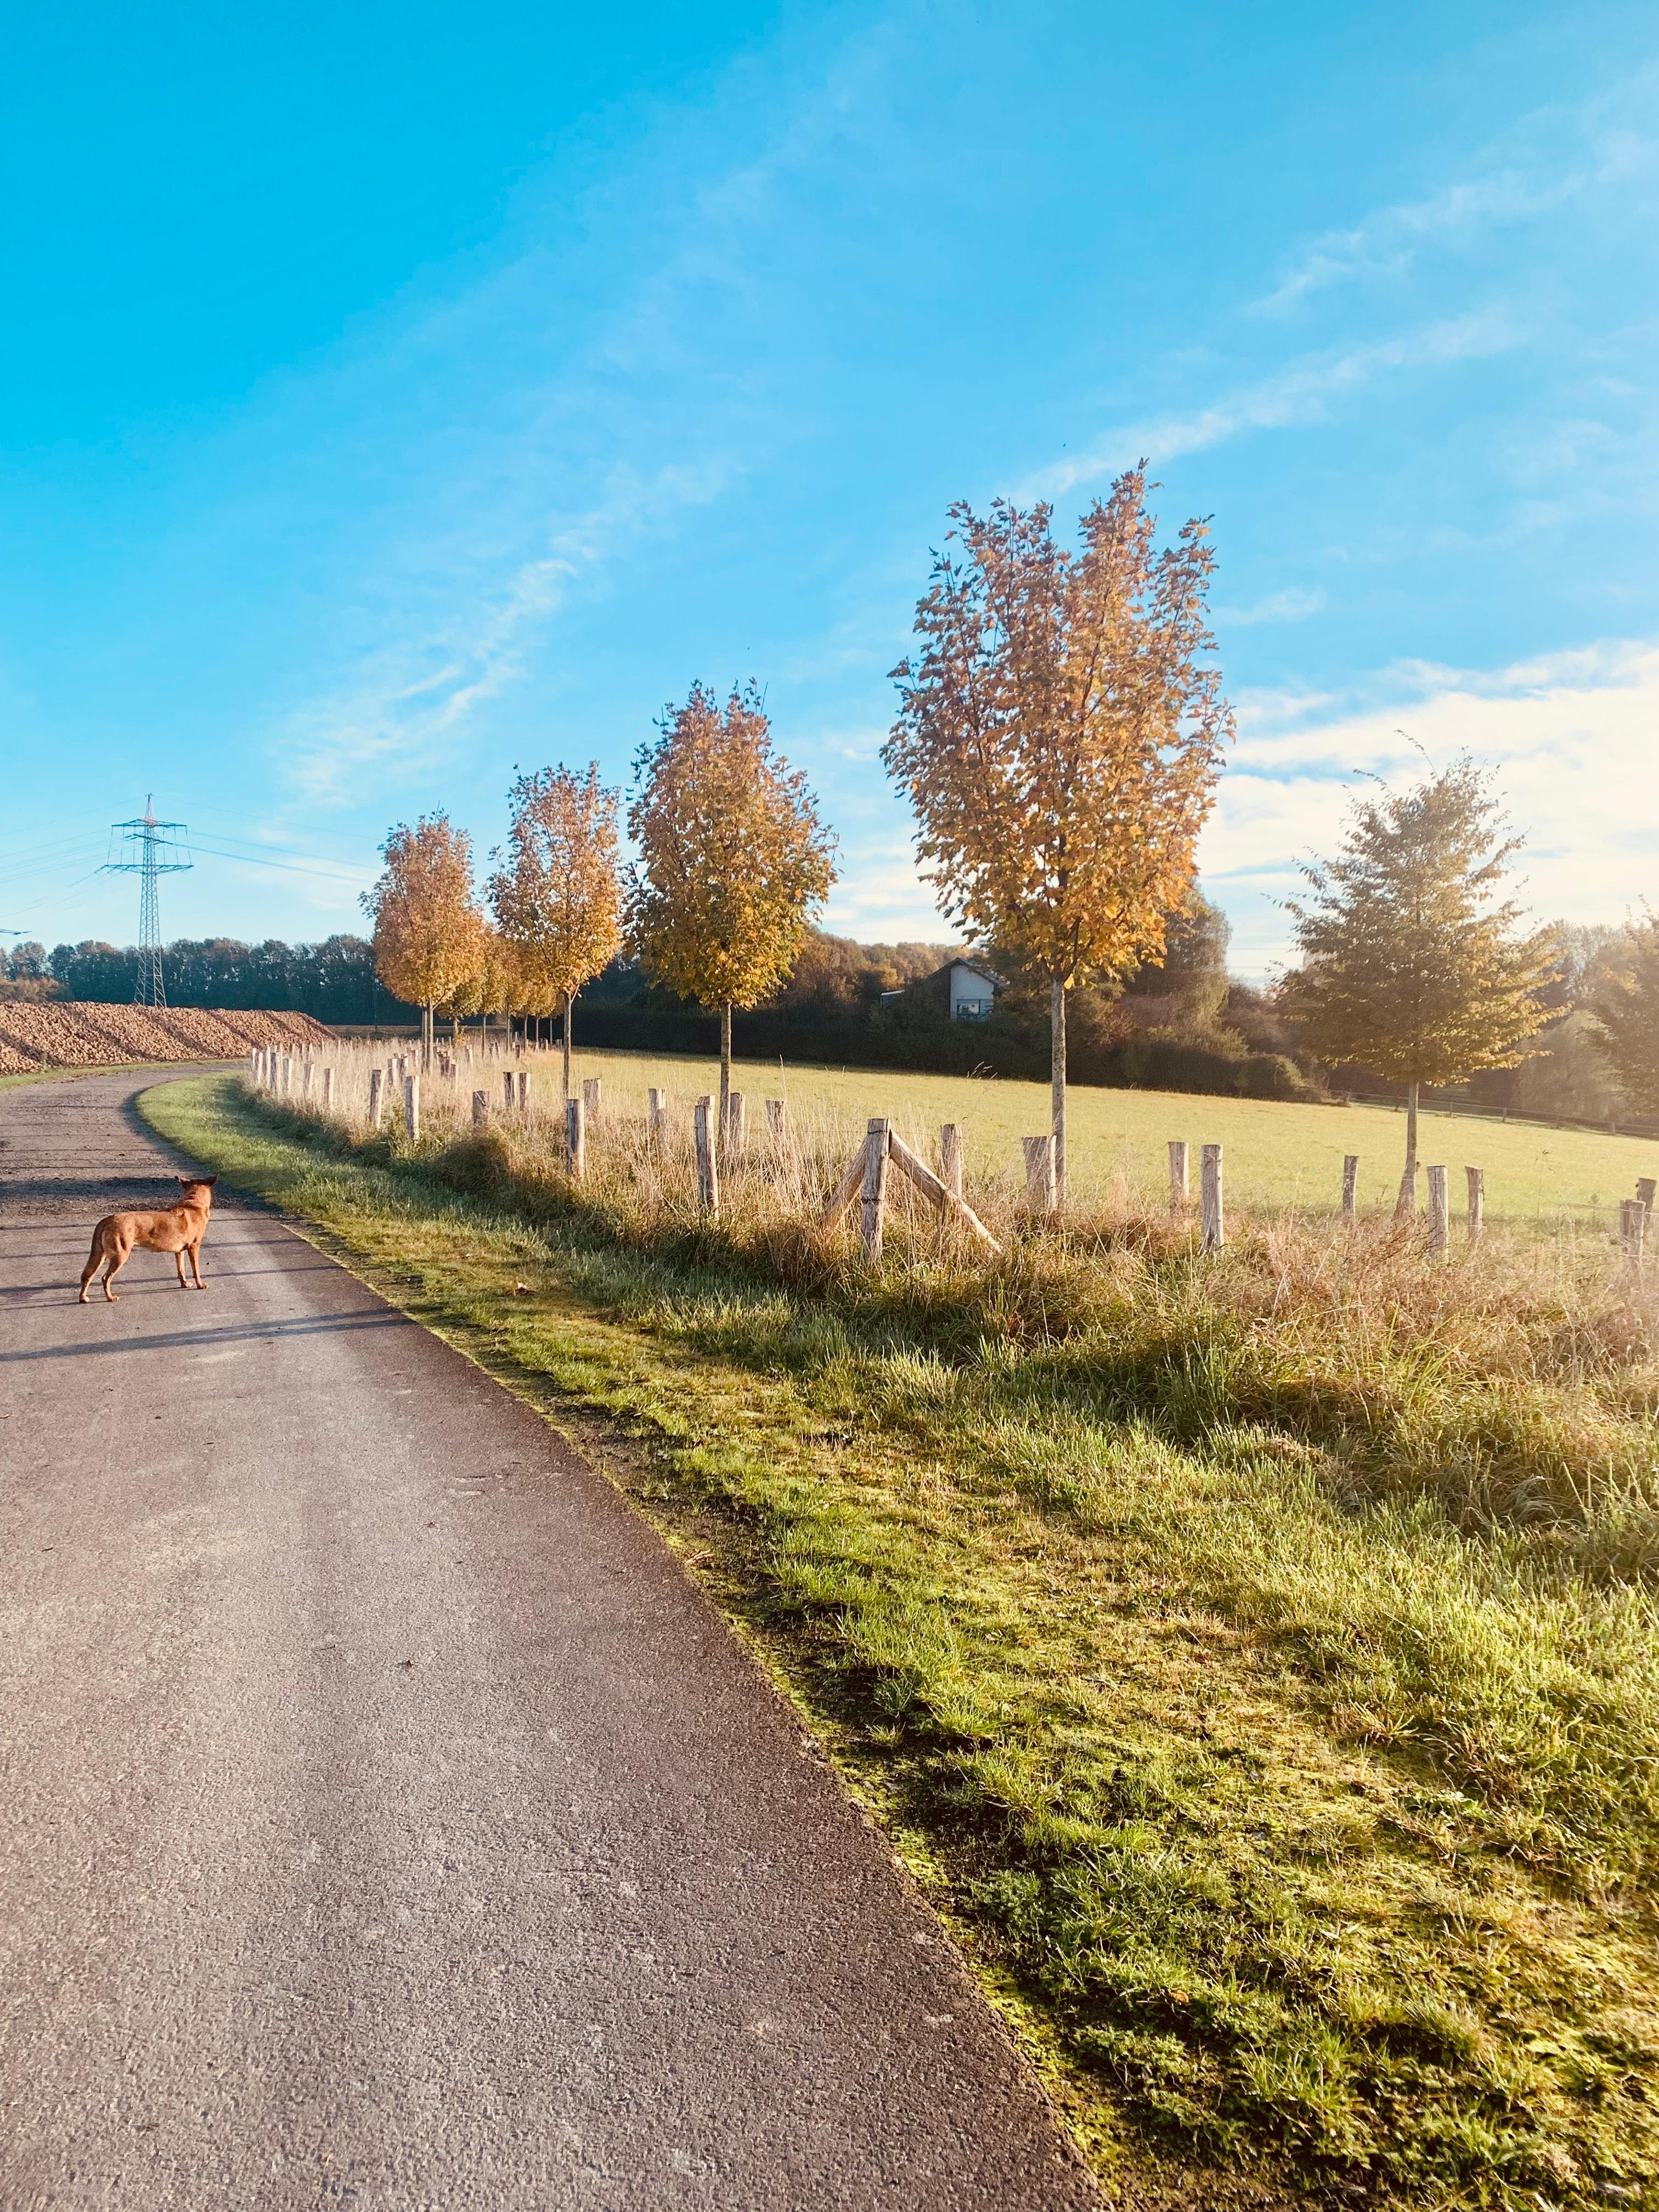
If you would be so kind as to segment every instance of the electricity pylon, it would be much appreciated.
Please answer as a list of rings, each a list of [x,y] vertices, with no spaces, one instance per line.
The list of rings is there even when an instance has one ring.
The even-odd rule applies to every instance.
[[[117,850],[115,841],[118,836],[122,848],[137,848],[135,859],[107,860],[102,872],[139,874],[141,880],[139,959],[134,1003],[164,1007],[167,1003],[162,970],[158,885],[161,874],[185,872],[194,866],[183,839],[185,823],[158,821],[153,815],[153,798],[147,799],[146,816],[111,826],[112,852]]]

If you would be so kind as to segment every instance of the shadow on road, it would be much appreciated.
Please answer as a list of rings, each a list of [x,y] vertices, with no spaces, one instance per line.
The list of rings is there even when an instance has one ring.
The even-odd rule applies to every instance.
[[[79,1341],[32,1350],[0,1352],[0,1364],[76,1358],[103,1353],[152,1351],[171,1352],[218,1344],[279,1341],[343,1331],[407,1326],[402,1316],[387,1309],[365,1309],[285,1321],[185,1329],[161,1334]],[[100,1297],[92,1302],[95,1310],[105,1304]]]

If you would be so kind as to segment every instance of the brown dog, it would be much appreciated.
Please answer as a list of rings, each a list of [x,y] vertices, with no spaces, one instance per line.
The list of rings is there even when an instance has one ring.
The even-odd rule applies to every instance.
[[[100,1220],[94,1231],[90,1255],[81,1278],[79,1303],[87,1303],[88,1285],[101,1264],[104,1269],[102,1286],[106,1301],[118,1301],[110,1284],[137,1248],[172,1253],[175,1258],[180,1289],[189,1289],[183,1264],[185,1253],[189,1255],[196,1290],[205,1290],[199,1267],[199,1249],[210,1218],[216,1177],[179,1177],[185,1195],[178,1205],[164,1210],[115,1213]]]

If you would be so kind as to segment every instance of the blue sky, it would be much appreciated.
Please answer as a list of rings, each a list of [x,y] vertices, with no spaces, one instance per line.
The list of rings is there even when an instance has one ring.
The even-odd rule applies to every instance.
[[[945,934],[909,860],[908,822],[877,759],[915,605],[952,498],[1051,497],[1066,527],[1118,466],[1148,453],[1165,523],[1214,516],[1216,631],[1240,734],[1202,853],[1205,883],[1234,917],[1236,965],[1260,974],[1283,951],[1282,895],[1297,856],[1332,842],[1356,776],[1469,749],[1495,766],[1528,843],[1526,896],[1543,910],[1611,921],[1659,887],[1659,29],[1636,5],[1114,6],[384,7],[38,10],[14,28],[0,109],[8,343],[1,351],[0,924],[53,940],[136,933],[135,887],[97,874],[110,823],[143,806],[191,824],[198,867],[163,887],[166,933],[313,936],[349,927],[387,825],[444,805],[485,850],[500,837],[513,766],[594,758],[618,782],[665,701],[753,676],[842,841],[830,926],[866,938]]]

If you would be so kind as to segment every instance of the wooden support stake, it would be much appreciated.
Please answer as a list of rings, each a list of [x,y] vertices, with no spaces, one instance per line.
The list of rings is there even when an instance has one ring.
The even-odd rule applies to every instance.
[[[728,1093],[725,1139],[729,1157],[738,1158],[745,1152],[747,1134],[746,1097],[743,1092],[732,1091]]]
[[[1472,1244],[1479,1241],[1483,1232],[1484,1222],[1484,1172],[1478,1167],[1466,1166],[1467,1204],[1467,1231],[1468,1242]]]
[[[1171,1214],[1183,1213],[1189,1205],[1188,1146],[1185,1140],[1168,1140],[1169,1182],[1169,1202]]]
[[[600,1117],[602,1099],[602,1078],[585,1079],[582,1085],[582,1102],[587,1123],[596,1127]]]
[[[882,1254],[889,1149],[889,1124],[884,1117],[869,1120],[865,1146],[861,1193],[860,1240],[864,1256],[871,1264],[879,1263]]]
[[[846,1171],[824,1206],[821,1218],[821,1224],[826,1227],[832,1226],[839,1221],[862,1189],[866,1145],[860,1144]]]
[[[765,1102],[765,1116],[769,1137],[775,1144],[781,1144],[787,1133],[787,1111],[785,1100],[779,1098],[768,1098]]]
[[[565,1103],[565,1132],[566,1170],[573,1181],[580,1182],[585,1176],[585,1158],[586,1112],[584,1101],[570,1097]]]
[[[1359,1165],[1359,1155],[1346,1155],[1344,1161],[1342,1190],[1342,1219],[1346,1225],[1352,1226],[1358,1222],[1357,1187]]]
[[[335,1070],[331,1063],[324,1066],[322,1073],[321,1102],[323,1110],[325,1114],[332,1111]]]
[[[1646,1221],[1650,1227],[1655,1206],[1656,1179],[1653,1178],[1642,1178],[1638,1181],[1636,1187],[1636,1200],[1642,1206]]]
[[[283,1055],[281,1066],[281,1093],[284,1097],[292,1094],[292,1060],[290,1055]]]
[[[404,1086],[406,1132],[411,1142],[418,1139],[420,1133],[420,1078],[412,1073],[405,1078]]]
[[[515,1088],[514,1073],[510,1071],[504,1072],[502,1078],[504,1109],[510,1114],[514,1108]]]
[[[486,1126],[489,1120],[489,1103],[488,1091],[474,1090],[471,1098],[471,1120],[474,1128],[481,1128]]]
[[[528,1073],[521,1070],[517,1076],[517,1103],[519,1113],[527,1115],[530,1103],[530,1080]]]
[[[1432,1259],[1444,1261],[1449,1258],[1449,1185],[1446,1168],[1442,1164],[1427,1166],[1428,1255]]]
[[[380,1127],[383,1117],[385,1079],[383,1071],[378,1066],[370,1071],[368,1118],[370,1127]]]
[[[939,1135],[939,1154],[942,1183],[950,1194],[958,1204],[962,1201],[963,1192],[963,1149],[960,1126],[954,1123],[941,1126]]]
[[[943,1215],[953,1216],[993,1254],[1000,1254],[1001,1247],[973,1212],[940,1178],[934,1176],[918,1156],[890,1129],[888,1141],[890,1158]]]
[[[302,1062],[301,1074],[301,1096],[307,1100],[311,1094],[313,1074],[313,1062],[308,1058]]]
[[[1640,1266],[1644,1257],[1648,1213],[1640,1198],[1620,1200],[1620,1240],[1625,1258],[1632,1265]]]
[[[665,1088],[653,1087],[647,1091],[647,1126],[651,1142],[660,1146],[665,1134],[667,1118],[667,1093]]]
[[[1200,1154],[1200,1230],[1202,1248],[1207,1252],[1221,1249],[1225,1244],[1223,1163],[1223,1147],[1219,1143],[1202,1146]]]
[[[1054,1137],[1050,1134],[1023,1139],[1029,1210],[1035,1215],[1046,1216],[1054,1213],[1057,1205],[1057,1194]]]
[[[694,1108],[694,1140],[698,1204],[710,1216],[719,1215],[719,1184],[717,1152],[714,1126],[714,1105],[709,1095],[698,1098]]]

